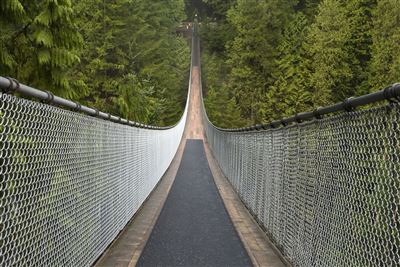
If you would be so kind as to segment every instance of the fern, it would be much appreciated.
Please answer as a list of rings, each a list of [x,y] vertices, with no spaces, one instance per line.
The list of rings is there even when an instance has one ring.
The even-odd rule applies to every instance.
[[[12,56],[11,55],[7,50],[0,46],[0,69],[3,67],[5,67],[9,69],[12,69],[15,65],[15,61],[14,61]]]
[[[0,2],[0,9],[6,11],[3,13],[8,14],[9,19],[10,18],[12,18],[16,20],[21,17],[25,15],[25,10],[23,6],[19,0],[3,0],[1,1]]]
[[[42,65],[50,63],[51,59],[51,54],[49,50],[47,49],[43,49],[38,51],[38,61],[40,65]]]
[[[66,49],[58,48],[51,50],[51,63],[53,67],[68,67],[80,62],[80,58],[74,53]]]
[[[35,24],[41,25],[47,27],[49,26],[52,20],[51,18],[51,14],[50,14],[49,10],[46,10],[42,12],[34,19]]]
[[[54,43],[53,39],[53,35],[51,31],[50,30],[45,28],[40,28],[42,29],[39,29],[33,34],[36,44],[45,46],[45,47],[49,48],[53,47]]]

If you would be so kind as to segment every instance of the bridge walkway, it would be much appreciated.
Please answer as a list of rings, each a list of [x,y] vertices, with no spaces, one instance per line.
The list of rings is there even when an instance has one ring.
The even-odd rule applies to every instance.
[[[202,140],[187,139],[186,145],[178,172],[173,185],[162,210],[138,262],[137,266],[252,266],[251,261],[228,215],[213,179],[205,153]]]
[[[199,266],[285,266],[266,236],[251,216],[220,171],[210,151],[204,136],[204,132],[201,114],[201,91],[199,60],[199,53],[194,53],[191,83],[191,91],[189,102],[189,112],[184,135],[177,153],[170,167],[156,188],[130,223],[98,261],[95,266],[102,267],[121,266],[186,266],[190,267]],[[199,50],[198,44],[194,49]]]

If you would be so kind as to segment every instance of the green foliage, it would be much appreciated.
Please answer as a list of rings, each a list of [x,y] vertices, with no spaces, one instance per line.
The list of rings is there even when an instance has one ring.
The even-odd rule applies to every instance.
[[[0,75],[12,76],[25,83],[51,91],[57,94],[133,120],[162,125],[172,124],[179,119],[185,101],[188,72],[189,52],[187,41],[175,34],[176,27],[186,16],[191,17],[198,12],[202,20],[201,36],[204,59],[204,84],[207,91],[206,104],[210,117],[218,123],[232,127],[265,122],[333,103],[348,97],[375,91],[400,80],[400,6],[398,0],[228,0],[173,0],[169,1],[125,0],[40,0],[36,1],[4,0],[0,2]]]
[[[299,0],[296,6],[296,11],[301,12],[308,18],[306,19],[313,21],[314,18],[318,10],[318,5],[320,4],[321,0]]]
[[[211,87],[208,91],[207,97],[205,101],[205,106],[208,111],[209,109],[208,115],[210,120],[214,123],[220,127],[224,128],[228,128],[243,127],[248,123],[245,120],[241,119],[240,110],[234,98],[229,98],[226,90],[217,91]]]
[[[207,4],[211,9],[212,15],[214,18],[219,20],[221,19],[225,19],[228,11],[234,4],[235,2],[235,0],[203,0],[203,2]]]
[[[190,21],[194,21],[195,15],[197,14],[200,19],[201,19],[205,18],[210,15],[210,11],[208,6],[207,5],[204,1],[205,0],[185,0],[185,8],[188,20]]]
[[[117,104],[118,110],[120,114],[125,114],[129,118],[136,121],[148,122],[149,115],[151,106],[152,106],[149,97],[148,97],[152,92],[153,87],[148,81],[144,80],[139,80],[138,77],[132,74],[128,74],[122,79],[117,88],[117,97],[113,102]]]
[[[56,94],[67,97],[74,97],[74,88],[71,83],[67,71],[79,61],[79,50],[82,44],[82,39],[77,30],[75,17],[75,13],[70,0],[48,0],[34,1],[4,0],[0,6],[0,72],[5,75],[14,77],[26,83],[45,89],[52,89]]]
[[[240,106],[243,116],[250,119],[253,123],[257,123],[263,120],[259,115],[260,104],[264,101],[262,99],[268,88],[274,81],[274,73],[277,67],[275,60],[279,52],[277,48],[282,37],[283,30],[291,15],[290,10],[293,10],[294,1],[274,1],[238,0],[236,5],[228,11],[228,20],[234,27],[237,34],[233,41],[227,44],[228,54],[229,59],[228,64],[232,65],[232,70],[229,76],[229,87],[234,91],[237,101]]]
[[[306,43],[306,49],[311,59],[312,63],[310,78],[310,84],[312,88],[312,100],[315,106],[319,106],[326,105],[335,101],[342,100],[344,95],[347,95],[347,90],[353,75],[351,68],[351,64],[352,56],[347,45],[348,41],[351,37],[351,29],[345,6],[338,0],[323,0],[319,7],[319,12],[315,20],[315,23],[311,25]]]
[[[220,87],[221,81],[209,84],[217,95],[220,90],[227,90],[230,96],[234,96],[242,117],[253,124],[291,116],[297,113],[312,110],[317,107],[332,104],[352,96],[360,95],[375,91],[400,80],[400,46],[398,41],[400,36],[400,6],[398,0],[386,0],[382,1],[372,0],[309,0],[287,1],[246,0],[229,1],[231,8],[220,8],[221,1],[206,1],[213,9],[214,17],[209,19],[213,22],[204,24],[203,45],[209,54],[216,54],[224,61],[217,60],[218,64],[227,66],[226,76],[219,78],[225,81]],[[220,34],[223,27],[225,31]]]
[[[184,17],[183,8],[183,1],[178,0],[170,1],[154,1],[150,2],[143,0],[132,1],[128,0],[121,0],[107,3],[99,0],[76,1],[76,5],[80,15],[79,24],[82,33],[86,41],[82,58],[82,63],[73,71],[77,77],[84,77],[88,93],[85,97],[86,101],[93,102],[99,109],[112,111],[113,113],[132,120],[139,120],[146,123],[156,123],[160,125],[175,123],[180,117],[186,92],[186,83],[189,60],[189,53],[187,43],[181,38],[174,34],[175,28]]]
[[[226,86],[224,79],[229,71],[224,63],[224,59],[218,54],[211,55],[205,52],[202,57],[202,70],[204,75],[203,82],[203,86],[207,88],[207,91],[205,95],[205,106],[210,120],[220,127],[228,128],[241,127],[246,125],[246,121],[241,117],[240,110],[233,95]]]
[[[373,42],[372,49],[371,72],[369,83],[372,91],[380,89],[386,86],[400,81],[400,4],[398,0],[379,0],[376,9],[373,10],[373,23],[372,38]]]
[[[306,78],[308,74],[308,70],[306,67],[306,62],[305,53],[302,45],[306,37],[308,21],[306,17],[303,13],[299,12],[293,18],[284,31],[282,40],[278,48],[279,54],[277,61],[277,67],[276,80],[273,85],[269,87],[265,97],[266,101],[263,104],[263,108],[259,111],[266,122],[269,121],[286,117],[311,108],[312,107],[311,94],[307,85]]]
[[[353,76],[348,93],[345,97],[369,93],[368,76],[369,78],[369,63],[371,59],[372,35],[371,37],[372,25],[372,11],[376,6],[377,0],[352,0],[345,3],[350,21],[352,36],[348,42],[350,54],[353,55],[353,60],[350,65],[352,70]]]
[[[5,0],[0,2],[0,74],[17,78],[21,82],[51,91],[60,96],[79,101],[103,111],[143,122],[162,125],[175,123],[180,117],[186,93],[189,59],[189,49],[186,41],[175,33],[176,26],[185,18],[183,0],[162,1],[130,0],[41,0],[37,1]]]
[[[203,48],[213,53],[217,53],[224,57],[226,51],[225,44],[232,40],[233,40],[235,32],[231,24],[227,23],[223,21],[213,21],[208,19],[202,22],[201,37],[200,37],[203,42]]]
[[[368,93],[368,81],[369,71],[368,67],[371,56],[371,51],[372,39],[371,34],[372,24],[371,11],[376,5],[376,0],[352,0],[350,1],[326,0],[321,2],[318,15],[316,16],[315,21],[310,27],[310,31],[304,46],[312,63],[310,70],[310,85],[313,90],[313,99],[314,107],[340,101],[348,97]]]

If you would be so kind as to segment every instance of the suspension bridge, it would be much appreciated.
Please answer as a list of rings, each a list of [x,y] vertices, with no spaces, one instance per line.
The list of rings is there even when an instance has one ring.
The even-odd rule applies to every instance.
[[[199,38],[194,34],[192,40],[192,58],[187,103],[180,121],[171,127],[157,127],[129,121],[25,85],[12,78],[0,77],[0,153],[0,237],[0,266],[400,266],[400,150],[399,145],[400,125],[400,85],[394,85],[377,92],[266,124],[238,129],[219,129],[209,121],[203,104]]]

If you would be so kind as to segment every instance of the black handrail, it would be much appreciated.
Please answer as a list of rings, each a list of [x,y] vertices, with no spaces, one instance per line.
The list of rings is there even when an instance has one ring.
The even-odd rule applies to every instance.
[[[103,112],[93,108],[82,105],[80,103],[65,99],[57,96],[48,91],[43,91],[23,84],[13,78],[0,76],[0,90],[4,93],[10,94],[15,93],[19,93],[24,96],[33,98],[41,100],[45,103],[55,105],[63,108],[67,108],[73,111],[85,113],[85,114],[96,117],[111,121],[116,123],[128,125],[133,127],[156,130],[167,130],[172,128],[176,126],[179,122],[173,125],[164,127],[158,126],[148,125],[126,119]],[[191,65],[193,65],[193,50],[191,56]],[[189,78],[189,84],[190,82],[190,76]],[[192,31],[193,34],[193,28]]]
[[[316,119],[322,119],[324,115],[345,111],[349,112],[353,111],[358,107],[367,105],[386,100],[391,102],[395,101],[400,103],[400,83],[397,83],[382,90],[377,92],[364,95],[358,97],[354,97],[348,98],[342,102],[327,106],[318,108],[313,111],[299,113],[291,117],[286,118],[279,120],[275,120],[267,124],[255,125],[247,127],[231,129],[226,129],[218,128],[218,130],[229,132],[239,132],[254,131],[265,130],[273,128],[285,127],[293,123],[301,123],[309,120]]]

